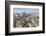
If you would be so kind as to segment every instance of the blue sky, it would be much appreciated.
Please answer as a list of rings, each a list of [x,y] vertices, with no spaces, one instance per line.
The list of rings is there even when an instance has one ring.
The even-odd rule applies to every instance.
[[[39,11],[38,7],[37,9],[35,8],[13,8],[13,12],[16,13],[21,13],[25,12],[28,13],[38,13]]]

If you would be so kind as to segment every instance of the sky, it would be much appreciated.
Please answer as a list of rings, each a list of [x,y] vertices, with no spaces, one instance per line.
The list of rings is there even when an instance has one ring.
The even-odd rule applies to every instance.
[[[29,13],[39,13],[39,9],[37,8],[13,8],[13,13],[24,13],[22,12]]]

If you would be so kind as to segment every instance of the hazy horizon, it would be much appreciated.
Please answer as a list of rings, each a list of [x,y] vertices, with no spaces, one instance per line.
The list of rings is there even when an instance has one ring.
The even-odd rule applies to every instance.
[[[13,8],[13,13],[24,13],[22,12],[29,13],[39,13],[39,9],[37,8],[38,9],[34,8]]]

